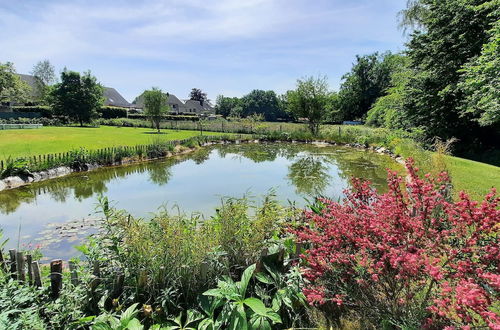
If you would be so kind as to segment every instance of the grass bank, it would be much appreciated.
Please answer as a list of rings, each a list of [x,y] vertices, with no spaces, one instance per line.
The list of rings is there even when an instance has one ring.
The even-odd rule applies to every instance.
[[[21,129],[0,131],[0,159],[24,157],[45,154],[60,153],[82,148],[93,150],[116,146],[133,146],[143,144],[149,144],[154,140],[159,138],[165,141],[176,140],[180,140],[200,135],[200,131],[180,130],[179,131],[166,129],[162,130],[162,134],[158,135],[148,128],[122,127],[102,126],[97,128],[89,127],[82,128],[78,127],[44,127],[40,129],[33,129],[25,130]],[[218,135],[222,133],[210,133],[210,135]]]

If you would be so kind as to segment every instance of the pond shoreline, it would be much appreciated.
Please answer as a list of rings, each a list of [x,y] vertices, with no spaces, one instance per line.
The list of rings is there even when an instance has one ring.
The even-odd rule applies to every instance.
[[[61,166],[44,171],[32,173],[32,176],[10,176],[0,180],[0,192],[14,189],[29,185],[33,183],[45,181],[62,177],[75,173],[89,172],[97,169],[118,166],[123,166],[140,163],[169,158],[190,153],[196,151],[197,149],[213,145],[249,143],[256,143],[271,142],[278,143],[291,142],[278,140],[274,141],[263,139],[250,139],[246,140],[222,140],[204,143],[197,147],[188,148],[180,145],[176,145],[173,152],[168,152],[166,156],[155,158],[136,158],[138,157],[127,158],[109,165],[104,165],[91,163],[87,163],[79,169],[75,169],[68,166]],[[359,149],[363,149],[382,154],[387,154],[397,162],[404,165],[404,159],[391,151],[383,147],[370,147],[362,144],[336,143],[319,140],[307,141],[293,140],[291,143],[299,143],[329,146],[344,146]]]

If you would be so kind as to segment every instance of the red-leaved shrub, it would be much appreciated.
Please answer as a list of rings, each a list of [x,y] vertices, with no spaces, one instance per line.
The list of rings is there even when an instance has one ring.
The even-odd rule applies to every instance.
[[[427,174],[423,179],[419,177],[413,161],[409,160],[406,165],[408,174],[405,179],[390,171],[388,177],[389,192],[380,195],[365,182],[353,179],[353,189],[346,192],[346,199],[341,204],[327,199],[319,199],[322,207],[305,213],[306,222],[303,226],[292,230],[299,242],[305,243],[307,249],[301,257],[305,278],[310,282],[304,292],[311,304],[337,306],[338,310],[354,312],[377,325],[384,324],[404,328],[430,328],[484,326],[500,330],[500,247],[499,243],[500,221],[499,199],[494,188],[481,203],[471,201],[463,191],[458,201],[449,199],[450,181],[447,173],[441,173],[436,179]]]

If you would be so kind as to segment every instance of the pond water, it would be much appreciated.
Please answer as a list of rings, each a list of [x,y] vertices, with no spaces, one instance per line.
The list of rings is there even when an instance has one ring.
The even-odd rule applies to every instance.
[[[116,208],[124,209],[132,215],[147,218],[160,207],[165,207],[173,212],[180,210],[187,213],[201,212],[206,218],[210,216],[223,197],[253,196],[256,200],[270,192],[276,193],[276,198],[284,203],[294,202],[298,206],[306,206],[306,200],[319,195],[328,196],[335,200],[342,198],[343,190],[349,187],[351,177],[359,177],[370,180],[377,189],[385,190],[386,168],[399,169],[399,165],[388,156],[367,151],[337,146],[326,146],[299,144],[271,144],[259,144],[217,145],[204,148],[192,153],[174,158],[120,167],[105,168],[38,183],[8,191],[0,192],[0,226],[3,230],[4,238],[9,238],[6,248],[24,248],[40,245],[46,258],[60,258],[67,259],[78,254],[72,246],[79,244],[84,237],[94,231],[95,220],[100,216],[96,211],[99,195],[107,196]]]

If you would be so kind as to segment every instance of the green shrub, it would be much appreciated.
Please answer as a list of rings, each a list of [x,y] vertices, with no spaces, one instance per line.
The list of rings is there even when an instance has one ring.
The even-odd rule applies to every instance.
[[[102,106],[98,111],[101,117],[102,118],[106,119],[119,118],[126,118],[128,109],[126,108],[110,106]]]
[[[53,109],[49,106],[37,105],[39,106],[13,106],[12,108],[14,112],[35,112],[40,113],[42,117],[47,118],[52,118],[53,114]]]

